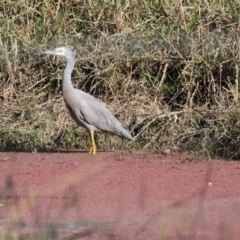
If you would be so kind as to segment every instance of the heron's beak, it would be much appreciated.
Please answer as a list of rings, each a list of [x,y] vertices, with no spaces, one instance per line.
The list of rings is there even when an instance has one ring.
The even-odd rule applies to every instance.
[[[39,53],[42,54],[47,54],[56,55],[57,53],[55,51],[51,50],[47,50]]]

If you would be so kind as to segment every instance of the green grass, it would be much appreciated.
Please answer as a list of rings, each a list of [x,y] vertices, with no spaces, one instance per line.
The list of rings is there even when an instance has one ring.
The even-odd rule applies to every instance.
[[[106,103],[113,112],[124,125],[128,126],[135,138],[134,142],[125,143],[124,148],[135,149],[145,148],[160,151],[192,151],[202,154],[232,158],[239,158],[239,77],[239,19],[240,1],[205,1],[146,1],[103,1],[49,1],[7,0],[1,5],[0,30],[1,35],[0,44],[0,150],[29,150],[33,151],[66,148],[88,148],[88,135],[84,129],[78,129],[65,108],[61,94],[61,76],[65,61],[50,57],[39,55],[40,51],[54,48],[62,44],[72,46],[77,52],[77,63],[72,77],[74,86],[88,92]],[[98,144],[101,149],[121,148],[121,140],[115,137],[99,135]]]

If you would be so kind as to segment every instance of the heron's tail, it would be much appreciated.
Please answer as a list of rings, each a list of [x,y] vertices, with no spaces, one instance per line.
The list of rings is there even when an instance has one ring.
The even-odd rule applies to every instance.
[[[120,137],[127,138],[125,139],[132,140],[133,139],[131,134],[127,128],[125,126],[121,125]]]

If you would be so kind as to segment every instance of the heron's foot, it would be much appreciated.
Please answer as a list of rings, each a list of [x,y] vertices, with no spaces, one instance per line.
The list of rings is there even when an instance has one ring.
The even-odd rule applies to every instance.
[[[89,153],[94,154],[96,154],[96,145],[91,145]]]

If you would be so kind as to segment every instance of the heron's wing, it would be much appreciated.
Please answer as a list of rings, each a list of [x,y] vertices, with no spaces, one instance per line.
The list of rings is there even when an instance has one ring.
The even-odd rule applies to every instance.
[[[73,118],[77,118],[76,120],[84,126],[90,130],[91,130],[91,125],[93,130],[97,129],[103,131],[110,132],[127,139],[132,141],[132,136],[128,129],[124,127],[106,107],[94,97],[78,89],[77,94],[73,94],[74,98],[71,98],[75,101],[69,101],[70,114],[72,112]]]
[[[100,102],[96,99],[90,95],[86,93],[81,100],[81,105],[78,110],[79,110],[79,115],[86,123],[95,127],[103,131],[108,131],[117,133],[117,130],[118,132],[120,126],[123,126],[120,123],[110,111]]]

